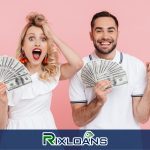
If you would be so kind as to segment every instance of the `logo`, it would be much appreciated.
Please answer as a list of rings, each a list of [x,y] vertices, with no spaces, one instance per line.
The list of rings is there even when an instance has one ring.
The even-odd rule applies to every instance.
[[[85,146],[83,145],[92,146],[94,145],[99,146],[107,146],[108,144],[108,138],[106,137],[96,137],[94,133],[91,131],[86,131],[83,136],[84,137],[72,137],[74,138],[66,137],[59,137],[54,134],[56,133],[50,132],[43,132],[42,135],[42,145],[45,146],[49,145],[54,146],[62,146],[60,145],[67,146]]]

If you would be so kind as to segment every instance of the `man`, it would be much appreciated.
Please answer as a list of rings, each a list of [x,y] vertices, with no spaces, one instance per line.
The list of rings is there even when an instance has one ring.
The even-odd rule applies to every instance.
[[[72,109],[72,113],[75,124],[86,129],[139,129],[139,123],[144,123],[149,120],[150,112],[150,70],[148,66],[146,76],[146,67],[141,61],[134,57],[123,53],[120,51],[116,50],[117,41],[118,37],[118,22],[117,18],[113,15],[106,11],[102,11],[94,15],[91,22],[91,29],[90,36],[95,48],[95,51],[84,59],[85,64],[92,60],[105,59],[114,61],[121,65],[126,72],[128,80],[127,84],[122,85],[110,88],[111,86],[111,82],[107,80],[100,81],[96,84],[94,88],[85,88],[81,78],[81,70],[71,79],[69,92],[70,96]],[[149,78],[145,77],[148,75]],[[147,84],[145,83],[147,79]]]

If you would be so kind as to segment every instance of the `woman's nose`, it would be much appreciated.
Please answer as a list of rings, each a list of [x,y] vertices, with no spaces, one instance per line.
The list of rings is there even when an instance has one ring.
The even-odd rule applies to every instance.
[[[40,46],[40,41],[38,40],[35,41],[35,46]]]

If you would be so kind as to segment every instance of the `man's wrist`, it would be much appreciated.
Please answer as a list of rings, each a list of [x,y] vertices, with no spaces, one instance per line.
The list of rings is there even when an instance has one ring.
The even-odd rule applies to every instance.
[[[97,95],[95,98],[97,104],[101,106],[103,106],[104,102],[101,97],[100,99]]]

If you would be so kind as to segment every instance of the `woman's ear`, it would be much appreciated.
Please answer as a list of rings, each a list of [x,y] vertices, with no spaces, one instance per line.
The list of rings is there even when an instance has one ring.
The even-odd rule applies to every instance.
[[[24,51],[24,46],[21,47],[21,52]]]

